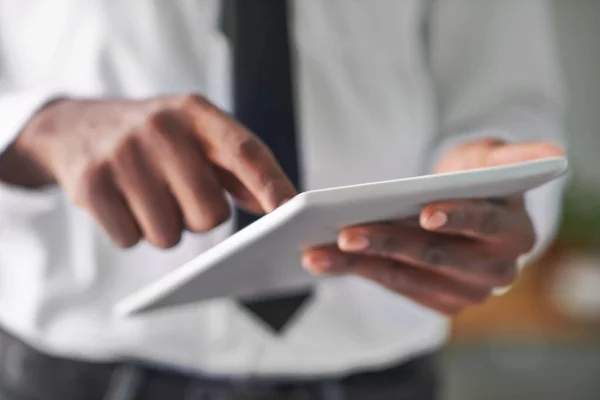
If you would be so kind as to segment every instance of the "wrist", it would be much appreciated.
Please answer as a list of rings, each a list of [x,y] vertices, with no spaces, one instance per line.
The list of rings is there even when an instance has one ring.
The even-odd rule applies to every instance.
[[[67,100],[59,99],[48,103],[31,118],[23,128],[15,140],[0,156],[0,181],[14,185],[29,188],[36,188],[55,183],[54,177],[48,166],[47,155],[50,150],[50,143],[47,139],[52,135],[53,115],[59,106]]]

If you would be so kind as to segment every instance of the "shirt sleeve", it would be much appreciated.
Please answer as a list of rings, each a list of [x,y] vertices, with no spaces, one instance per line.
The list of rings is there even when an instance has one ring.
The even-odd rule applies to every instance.
[[[564,104],[563,93],[553,29],[553,19],[550,0],[434,0],[431,7],[426,28],[429,63],[433,77],[440,115],[439,130],[428,165],[430,169],[444,152],[461,143],[488,137],[500,139],[508,142],[537,141],[553,142],[565,148],[562,121]],[[540,255],[551,242],[558,226],[564,180],[527,192],[526,203],[537,234],[537,241],[532,252],[522,257],[519,263],[523,264]]]
[[[0,91],[0,139],[0,155],[12,144],[31,117],[51,100],[61,97],[61,93],[51,89],[45,90],[41,89],[32,91]],[[3,221],[10,219],[31,217],[51,210],[55,207],[59,190],[54,188],[34,190],[17,187],[0,181],[0,228]]]

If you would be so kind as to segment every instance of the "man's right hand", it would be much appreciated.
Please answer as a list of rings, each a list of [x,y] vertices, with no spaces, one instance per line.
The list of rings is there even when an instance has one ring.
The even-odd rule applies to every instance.
[[[270,212],[295,195],[295,189],[267,147],[253,134],[200,96],[187,95],[139,101],[127,100],[60,100],[48,105],[35,116],[21,133],[11,150],[13,160],[17,155],[23,167],[35,165],[43,183],[58,182],[73,203],[87,210],[120,247],[132,247],[143,237],[157,247],[168,248],[178,244],[184,229],[194,232],[204,232],[217,226],[229,218],[230,211],[225,192],[229,192],[241,206],[255,213]]]

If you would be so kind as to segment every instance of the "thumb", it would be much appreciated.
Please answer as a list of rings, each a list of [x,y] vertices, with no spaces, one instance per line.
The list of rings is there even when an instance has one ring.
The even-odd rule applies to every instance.
[[[485,159],[485,166],[490,167],[506,165],[548,158],[564,157],[566,153],[558,146],[548,142],[526,142],[524,143],[518,143],[506,144],[498,146],[494,146],[490,151]]]

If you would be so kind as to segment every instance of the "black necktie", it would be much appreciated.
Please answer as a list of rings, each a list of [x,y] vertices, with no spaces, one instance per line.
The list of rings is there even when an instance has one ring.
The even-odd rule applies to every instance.
[[[298,188],[300,183],[292,86],[291,53],[289,44],[290,34],[288,27],[288,9],[286,0],[222,0],[221,21],[223,31],[229,40],[232,51],[233,113],[238,120],[261,138],[271,150],[294,185]],[[280,332],[286,323],[307,299],[311,293],[304,293],[257,299],[240,303],[244,308],[260,318],[276,332]],[[260,218],[238,209],[236,213],[238,230]]]

